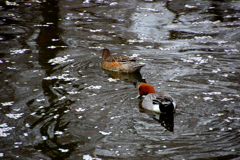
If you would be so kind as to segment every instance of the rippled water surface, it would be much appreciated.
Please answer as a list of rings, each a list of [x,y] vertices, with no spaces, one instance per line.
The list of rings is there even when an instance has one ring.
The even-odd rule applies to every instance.
[[[142,1],[67,0],[25,1],[20,0],[16,1],[5,0],[0,2],[0,104],[0,159],[102,159],[240,159],[240,80],[240,1],[236,0],[222,1],[201,0],[195,1],[182,0]],[[135,98],[137,94],[137,85],[145,82],[152,84],[157,91],[166,90],[177,100],[179,106],[173,115],[159,115],[139,108],[140,100]],[[146,64],[138,74],[122,74],[103,70],[100,66],[101,60],[101,52],[102,48],[109,48],[112,54],[133,56],[137,54],[138,60]]]

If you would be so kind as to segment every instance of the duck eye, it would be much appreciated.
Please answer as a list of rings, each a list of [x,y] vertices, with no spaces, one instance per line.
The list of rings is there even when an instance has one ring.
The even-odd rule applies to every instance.
[[[139,88],[139,91],[141,91],[141,88]]]

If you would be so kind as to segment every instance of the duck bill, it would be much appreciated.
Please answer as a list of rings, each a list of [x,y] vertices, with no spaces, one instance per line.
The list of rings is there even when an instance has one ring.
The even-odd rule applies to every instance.
[[[142,97],[139,93],[135,98],[141,98]]]

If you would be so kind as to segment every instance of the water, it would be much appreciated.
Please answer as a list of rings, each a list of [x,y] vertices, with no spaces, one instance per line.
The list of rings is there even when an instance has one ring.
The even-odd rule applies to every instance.
[[[239,125],[240,117],[239,101],[240,55],[239,51],[240,1],[151,1],[74,1],[60,0],[62,1],[5,1],[0,3],[0,74],[1,79],[0,88],[2,93],[0,97],[1,106],[0,131],[1,142],[0,147],[0,157],[7,159],[119,159],[123,158],[128,159],[240,159],[240,129]],[[167,90],[178,102],[179,106],[174,115],[158,115],[139,108],[140,100],[135,98],[137,94],[137,86],[144,82],[151,84],[158,90]],[[141,70],[140,74],[121,74],[103,70],[100,66],[102,48],[109,48],[112,54],[138,55],[138,59],[146,64]]]

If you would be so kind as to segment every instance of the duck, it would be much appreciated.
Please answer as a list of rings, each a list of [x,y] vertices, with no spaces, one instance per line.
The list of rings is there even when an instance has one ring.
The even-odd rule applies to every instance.
[[[145,65],[144,63],[140,63],[136,62],[136,58],[135,57],[119,56],[111,56],[110,51],[107,49],[103,49],[102,58],[103,59],[101,63],[101,67],[107,70],[113,71],[120,72],[130,73],[139,72],[141,68]]]
[[[177,104],[174,98],[168,93],[164,91],[162,92],[155,92],[155,90],[153,86],[149,84],[145,83],[143,83],[138,86],[138,98],[144,96],[145,96],[143,100],[142,101],[141,106],[145,109],[158,113],[173,113],[178,105]]]

